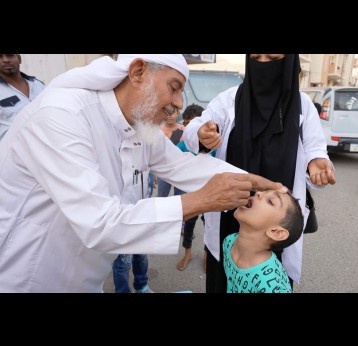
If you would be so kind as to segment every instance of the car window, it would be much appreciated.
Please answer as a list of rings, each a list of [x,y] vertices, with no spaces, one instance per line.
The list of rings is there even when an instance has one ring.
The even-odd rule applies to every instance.
[[[244,75],[234,71],[201,71],[191,70],[190,72],[189,79],[185,86],[183,93],[183,107],[182,111],[184,111],[187,106],[194,103],[200,105],[205,109],[210,101],[220,93],[232,87],[240,85],[243,81]],[[177,122],[182,124],[183,120],[181,114],[177,118]]]
[[[350,111],[348,110],[357,111],[358,109],[358,90],[351,90],[353,91],[345,90],[336,90],[335,95],[334,110],[343,111]]]
[[[235,86],[240,85],[243,81],[239,74],[229,73],[212,73],[208,72],[200,73],[194,73],[190,72],[189,82],[193,90],[193,93],[198,101],[208,103],[216,96],[223,91],[231,87]]]

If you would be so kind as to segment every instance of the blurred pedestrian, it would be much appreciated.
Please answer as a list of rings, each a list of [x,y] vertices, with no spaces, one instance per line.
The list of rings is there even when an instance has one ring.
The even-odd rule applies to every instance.
[[[192,241],[195,237],[194,233],[194,229],[197,221],[200,215],[197,215],[192,218],[185,221],[183,231],[183,239],[182,246],[186,249],[183,258],[177,263],[176,268],[181,271],[185,270],[192,258],[192,250],[191,252],[192,245]],[[195,104],[191,104],[185,109],[182,115],[183,121],[184,126],[188,125],[192,119],[202,114],[204,108],[199,105]],[[177,145],[183,152],[189,152],[186,146],[184,141],[180,141]],[[204,273],[206,270],[206,247],[204,247],[204,256],[203,265]],[[205,225],[204,215],[202,213],[201,219]],[[212,151],[210,155],[215,156],[215,151]]]
[[[164,123],[161,128],[166,137],[170,139],[173,144],[176,145],[181,141],[184,129],[184,125],[177,123],[176,120],[180,113],[178,109],[172,114],[168,115]],[[168,197],[172,186],[169,183],[162,179],[158,178],[157,181],[158,186],[157,197]],[[184,192],[174,186],[174,195],[180,195],[184,193]]]
[[[29,103],[45,88],[44,84],[33,76],[29,76],[19,70],[22,62],[21,54],[0,54],[0,141],[4,136],[14,119],[19,110]]]
[[[148,285],[148,277],[147,273],[148,267],[148,259],[147,255],[134,254],[136,255],[119,255],[113,264],[113,277],[115,289],[115,293],[154,293]],[[132,292],[129,286],[129,272],[132,267],[133,274],[133,290]]]

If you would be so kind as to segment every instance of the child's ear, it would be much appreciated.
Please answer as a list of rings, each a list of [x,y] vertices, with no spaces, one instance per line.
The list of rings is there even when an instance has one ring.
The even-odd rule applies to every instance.
[[[289,233],[288,230],[282,227],[278,226],[271,228],[270,229],[266,231],[266,235],[271,239],[275,241],[281,241],[285,240],[289,237]]]

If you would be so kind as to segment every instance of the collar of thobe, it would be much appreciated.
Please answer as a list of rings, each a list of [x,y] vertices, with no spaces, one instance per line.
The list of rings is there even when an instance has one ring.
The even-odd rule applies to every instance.
[[[127,122],[119,106],[117,101],[113,90],[108,91],[99,91],[98,94],[99,99],[102,106],[107,115],[116,128],[120,131],[122,138],[128,138],[134,135],[136,132],[132,126]]]

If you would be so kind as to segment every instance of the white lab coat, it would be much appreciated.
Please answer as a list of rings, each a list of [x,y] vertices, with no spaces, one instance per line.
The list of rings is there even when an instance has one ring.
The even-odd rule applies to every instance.
[[[132,127],[127,123],[120,110],[113,91],[93,91],[77,89],[54,89],[46,91],[19,113],[0,146],[0,292],[101,292],[103,284],[111,270],[112,263],[119,254],[175,254],[178,250],[182,220],[182,210],[181,197],[155,198],[141,200],[142,193],[141,174],[134,175],[135,171],[151,170],[154,174],[185,191],[193,191],[205,184],[215,173],[227,171],[234,172],[244,172],[235,167],[206,155],[195,156],[181,151],[159,131],[157,144],[149,146],[143,145]]]
[[[316,109],[310,99],[305,93],[301,93],[302,113],[300,120],[300,125],[302,126],[303,142],[299,138],[293,194],[298,199],[304,214],[305,224],[307,219],[309,210],[305,207],[306,195],[306,181],[312,188],[320,188],[316,185],[312,184],[306,171],[308,163],[313,159],[319,157],[328,159],[325,140]],[[212,120],[217,123],[222,137],[223,143],[217,150],[216,157],[225,160],[228,140],[231,131],[234,125],[235,113],[235,98],[238,87],[233,87],[220,94],[210,102],[206,110],[203,112],[201,117],[194,118],[187,126],[184,132],[184,139],[187,149],[197,154],[199,147],[197,133],[198,129],[207,121]],[[205,225],[204,242],[214,257],[219,261],[220,259],[220,213],[205,213]],[[303,236],[296,243],[285,249],[282,255],[282,259],[283,265],[288,274],[295,282],[299,282],[301,274],[302,258],[302,248]]]

